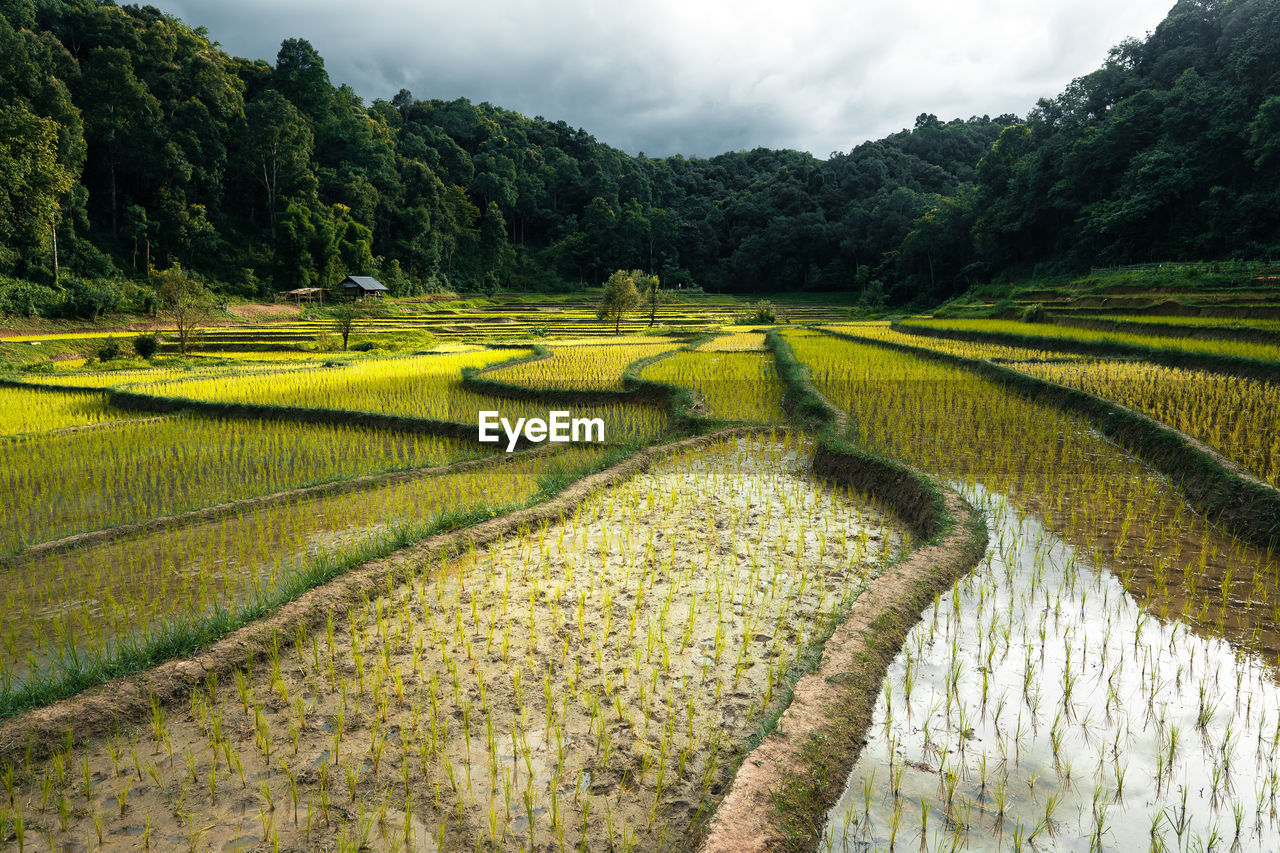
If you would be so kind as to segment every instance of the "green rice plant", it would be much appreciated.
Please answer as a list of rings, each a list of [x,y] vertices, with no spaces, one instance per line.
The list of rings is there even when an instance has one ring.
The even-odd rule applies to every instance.
[[[651,364],[643,370],[643,378],[679,385],[695,391],[704,401],[712,416],[720,419],[765,422],[780,422],[787,418],[782,408],[782,400],[785,389],[777,374],[771,354],[739,351],[717,352],[690,351],[676,353]]]
[[[534,388],[584,390],[620,390],[624,388],[622,377],[625,370],[631,363],[669,351],[678,346],[678,341],[643,339],[644,343],[632,342],[566,346],[560,343],[553,347],[549,357],[508,367],[499,367],[486,372],[485,377],[516,385]]]
[[[907,329],[915,327],[946,332],[981,332],[1045,342],[1061,341],[1066,342],[1119,344],[1150,350],[1162,350],[1196,354],[1207,354],[1264,361],[1280,361],[1280,345],[1218,339],[1204,339],[1181,336],[1144,335],[1088,329],[1069,326],[999,320],[913,320],[901,327]]]
[[[96,425],[137,418],[142,415],[121,410],[109,405],[105,394],[63,393],[46,390],[35,390],[13,387],[0,387],[0,437],[9,437],[21,434],[49,432],[55,430]]]
[[[0,535],[0,552],[70,535],[178,513],[228,501],[286,491],[310,485],[387,472],[436,465],[481,455],[475,444],[458,439],[415,433],[375,432],[344,426],[210,418],[180,415],[158,421],[130,422],[85,432],[33,437],[0,445],[0,513],[7,521]]]

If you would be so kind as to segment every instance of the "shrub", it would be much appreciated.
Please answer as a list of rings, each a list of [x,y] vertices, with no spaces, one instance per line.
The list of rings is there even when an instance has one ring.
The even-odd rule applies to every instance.
[[[314,343],[310,348],[317,352],[334,352],[339,350],[342,346],[341,336],[333,333],[321,333],[316,336]]]
[[[770,300],[759,300],[752,304],[746,313],[735,318],[735,323],[742,325],[769,324],[777,322],[777,308]]]
[[[1037,303],[1027,306],[1021,313],[1020,318],[1022,322],[1032,323],[1043,322],[1047,321],[1047,315],[1042,305]]]
[[[63,300],[63,294],[50,287],[19,279],[6,279],[0,279],[0,312],[22,317],[51,316],[57,313]]]
[[[121,354],[121,348],[119,343],[113,336],[109,336],[97,346],[95,353],[100,361],[105,363],[117,357]]]
[[[143,333],[133,339],[132,345],[137,355],[145,359],[150,359],[158,351],[159,345],[159,341],[158,336],[154,333]]]
[[[120,309],[124,299],[124,293],[119,282],[106,279],[92,279],[71,276],[65,279],[66,300],[64,304],[64,313],[69,316],[97,321],[103,315]]]

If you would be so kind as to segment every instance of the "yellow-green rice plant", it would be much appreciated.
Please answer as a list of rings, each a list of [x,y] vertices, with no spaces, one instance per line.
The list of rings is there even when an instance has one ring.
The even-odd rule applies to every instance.
[[[1130,361],[1081,361],[1072,363],[1033,363],[1017,365],[1018,370],[1110,399],[1137,410],[1205,442],[1252,473],[1276,485],[1280,485],[1280,385],[1270,382]]]
[[[1280,361],[1280,345],[1221,339],[1202,339],[1185,336],[1147,335],[1088,329],[1069,326],[1001,320],[956,319],[918,320],[912,319],[909,325],[945,331],[971,331],[1043,337],[1068,342],[1095,343],[1120,343],[1150,348],[1273,361]]]
[[[537,388],[602,390],[623,390],[622,375],[627,366],[634,362],[675,348],[678,344],[671,342],[649,342],[644,343],[600,344],[573,346],[554,345],[549,357],[512,366],[496,368],[486,373],[486,377],[516,385]]]
[[[720,335],[698,346],[696,351],[707,352],[719,352],[762,351],[766,350],[764,334],[762,331],[739,331]]]
[[[137,418],[138,414],[123,411],[109,405],[104,394],[80,393],[63,393],[0,386],[0,437],[43,432]]]
[[[783,385],[777,374],[772,353],[727,352],[679,352],[645,367],[643,378],[685,386],[696,392],[703,400],[714,417],[729,420],[776,422],[785,420],[786,415],[782,409]]]
[[[160,420],[124,421],[114,426],[48,436],[30,436],[0,444],[0,517],[6,520],[0,532],[0,552],[73,534],[182,512],[209,505],[370,474],[436,465],[481,455],[479,446],[467,440],[422,434],[366,430],[346,426],[174,415]]]

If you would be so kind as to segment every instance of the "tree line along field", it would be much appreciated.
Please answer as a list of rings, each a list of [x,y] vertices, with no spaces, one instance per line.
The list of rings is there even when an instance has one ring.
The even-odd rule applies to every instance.
[[[0,782],[0,848],[253,850],[1212,849],[1271,849],[1278,841],[1280,615],[1277,354],[1232,338],[1104,332],[1051,323],[949,318],[860,323],[815,310],[800,323],[682,329],[600,338],[582,320],[549,337],[460,335],[460,346],[272,360],[167,358],[14,373],[0,385]],[[512,454],[475,441],[478,411],[542,418],[555,408],[604,421],[602,444],[524,443]]]

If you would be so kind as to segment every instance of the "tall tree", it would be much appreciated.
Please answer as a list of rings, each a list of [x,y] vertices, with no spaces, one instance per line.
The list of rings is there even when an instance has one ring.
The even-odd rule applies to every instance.
[[[603,320],[612,319],[615,323],[615,334],[619,331],[621,319],[641,304],[641,296],[636,282],[645,275],[640,270],[616,270],[605,283],[600,303],[597,310],[597,318]]]
[[[7,247],[28,247],[38,251],[52,247],[55,276],[58,264],[56,249],[56,232],[60,214],[60,200],[74,185],[74,176],[58,161],[57,150],[58,127],[52,120],[35,115],[20,103],[0,106],[0,245]]]
[[[279,215],[288,202],[315,192],[315,180],[310,168],[313,137],[309,124],[298,110],[277,91],[268,90],[249,104],[246,110],[246,132],[243,138],[243,161],[261,190],[268,227],[269,243],[275,253]]]

